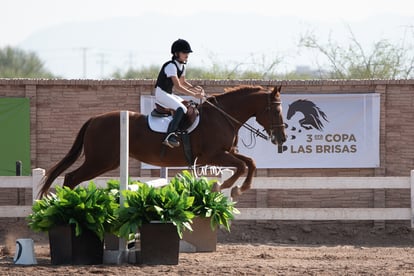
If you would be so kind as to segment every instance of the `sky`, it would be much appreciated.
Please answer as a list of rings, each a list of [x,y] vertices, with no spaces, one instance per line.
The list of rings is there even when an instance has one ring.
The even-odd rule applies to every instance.
[[[42,30],[65,23],[76,22],[86,22],[121,17],[132,17],[150,13],[155,13],[169,15],[193,15],[210,12],[220,12],[228,14],[251,14],[267,16],[294,16],[304,20],[324,22],[328,25],[339,22],[351,23],[360,21],[370,17],[381,16],[388,14],[413,17],[414,26],[414,0],[349,0],[345,1],[301,0],[278,1],[274,0],[189,0],[172,1],[168,0],[149,0],[145,1],[129,0],[30,0],[0,0],[2,14],[0,18],[0,47],[11,46],[18,46],[33,34]],[[164,22],[149,22],[149,24],[165,24],[167,30],[169,26]],[[208,24],[208,22],[193,22],[199,24]],[[231,26],[223,26],[223,28],[231,28]],[[170,28],[177,28],[175,25]]]
[[[183,14],[187,15],[202,12],[212,12],[216,11],[240,13],[255,13],[265,15],[290,16],[297,16],[308,19],[329,20],[343,19],[348,21],[359,20],[366,17],[390,13],[409,16],[414,16],[414,0],[348,0],[344,1],[308,0],[291,0],[287,1],[267,0],[184,0],[177,1],[165,0],[138,1],[134,0],[60,0],[1,0],[2,14],[0,18],[0,47],[7,45],[16,45],[37,30],[50,26],[73,21],[90,21],[114,17],[135,16],[150,12],[159,12],[169,14]]]

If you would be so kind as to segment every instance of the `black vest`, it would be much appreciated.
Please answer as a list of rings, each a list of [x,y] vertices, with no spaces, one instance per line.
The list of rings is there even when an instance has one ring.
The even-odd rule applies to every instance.
[[[172,94],[173,84],[173,82],[171,78],[167,76],[164,70],[167,65],[171,63],[172,63],[176,66],[177,70],[177,75],[179,79],[184,71],[184,67],[183,66],[183,70],[179,70],[179,68],[177,64],[176,64],[174,60],[169,60],[171,61],[166,62],[162,67],[157,78],[156,84],[155,87],[159,87],[164,91],[170,94]]]

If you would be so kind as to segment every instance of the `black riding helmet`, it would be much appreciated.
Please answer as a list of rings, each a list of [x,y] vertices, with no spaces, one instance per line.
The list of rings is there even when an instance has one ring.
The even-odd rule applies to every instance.
[[[174,42],[173,43],[171,47],[171,52],[173,55],[178,52],[190,53],[193,52],[190,45],[187,41],[182,39],[179,39]]]

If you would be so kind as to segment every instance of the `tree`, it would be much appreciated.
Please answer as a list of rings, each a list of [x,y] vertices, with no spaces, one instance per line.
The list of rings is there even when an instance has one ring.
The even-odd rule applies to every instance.
[[[3,78],[56,78],[53,74],[45,69],[42,61],[38,57],[35,53],[31,52],[27,52],[20,49],[9,47],[0,48],[0,77]]]
[[[320,43],[314,34],[310,33],[301,36],[299,43],[299,47],[304,47],[318,52],[327,58],[328,62],[328,69],[323,72],[322,65],[318,64],[321,78],[356,79],[371,79],[378,78],[382,79],[409,78],[413,77],[414,62],[413,45],[407,44],[407,35],[405,34],[403,40],[398,44],[393,44],[388,40],[382,39],[373,43],[371,50],[364,49],[353,33],[349,27],[349,31],[351,36],[349,46],[343,47],[329,37],[327,44]]]
[[[111,77],[118,79],[135,79],[133,78],[142,79],[156,79],[158,75],[159,70],[158,66],[152,65],[148,67],[141,67],[140,69],[136,69],[130,68],[124,73],[120,70],[119,69],[115,71],[115,72],[111,74]]]
[[[219,63],[216,57],[212,56],[209,58],[214,62],[207,68],[195,67],[191,66],[191,69],[186,72],[186,78],[189,79],[271,79],[280,78],[280,76],[276,74],[276,68],[281,63],[282,59],[278,57],[270,58],[263,55],[258,58],[252,55],[250,61]],[[129,68],[124,74],[120,69],[111,74],[111,77],[119,79],[131,79],[135,78],[144,79],[156,79],[161,66],[152,65],[148,67],[142,67],[138,69]]]

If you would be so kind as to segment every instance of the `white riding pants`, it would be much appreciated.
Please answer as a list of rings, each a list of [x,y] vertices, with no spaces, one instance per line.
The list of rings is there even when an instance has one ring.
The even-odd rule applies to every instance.
[[[166,108],[170,108],[176,110],[179,108],[182,108],[185,114],[187,113],[187,109],[184,104],[182,104],[183,99],[180,97],[174,94],[170,94],[164,91],[159,87],[155,87],[155,95],[156,103]]]

